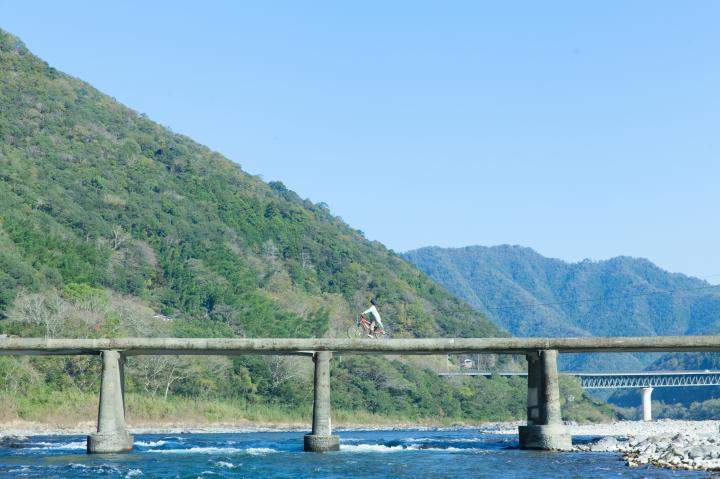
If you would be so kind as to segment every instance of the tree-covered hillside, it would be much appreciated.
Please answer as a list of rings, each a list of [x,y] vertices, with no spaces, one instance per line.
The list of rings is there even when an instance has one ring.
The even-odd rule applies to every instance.
[[[680,335],[717,333],[720,329],[720,290],[699,279],[664,271],[645,259],[622,257],[597,262],[588,260],[571,264],[557,259],[545,258],[529,248],[505,245],[493,247],[474,246],[454,249],[424,248],[406,253],[405,257],[433,278],[490,318],[495,324],[518,336],[563,336]],[[638,370],[652,363],[658,355],[579,355],[573,359],[564,358],[565,365],[577,369],[611,369]]]
[[[106,288],[141,298],[164,314],[179,319],[195,319],[228,325],[239,336],[318,336],[346,323],[375,296],[395,333],[400,336],[480,336],[497,334],[497,328],[379,243],[369,241],[321,206],[304,200],[278,182],[265,183],[222,156],[160,126],[78,80],[62,74],[31,54],[16,37],[0,34],[0,312],[6,316],[18,291],[38,291],[74,283]]]
[[[392,337],[485,336],[502,334],[488,320],[382,244],[371,241],[330,213],[326,206],[305,201],[278,181],[267,183],[243,172],[240,166],[182,135],[175,134],[82,82],[60,72],[29,52],[20,40],[0,30],[0,333],[20,336],[83,337],[151,336],[298,337],[341,335],[372,297],[376,299]],[[311,411],[312,371],[310,360],[260,357],[216,358],[130,357],[126,377],[130,420],[179,420],[197,415],[200,421],[238,417],[267,419],[307,417]],[[432,371],[433,360],[388,360],[380,358],[337,357],[333,362],[333,402],[340,417],[361,418],[376,415],[444,421],[518,418],[524,414],[525,387],[518,381],[445,381]],[[92,420],[99,382],[98,358],[0,358],[0,420],[30,419],[56,421]],[[597,413],[592,405],[589,412],[572,413],[577,420]]]

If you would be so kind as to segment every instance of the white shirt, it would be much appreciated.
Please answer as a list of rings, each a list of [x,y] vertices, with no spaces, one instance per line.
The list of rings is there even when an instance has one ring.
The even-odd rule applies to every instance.
[[[377,323],[377,324],[380,328],[384,329],[384,327],[382,323],[380,315],[377,309],[374,305],[370,305],[372,306],[362,313],[362,314],[366,315],[370,312]]]

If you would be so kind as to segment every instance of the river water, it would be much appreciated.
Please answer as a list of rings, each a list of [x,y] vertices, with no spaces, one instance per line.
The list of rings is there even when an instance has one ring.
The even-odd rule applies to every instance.
[[[18,443],[12,448],[0,448],[0,478],[179,478],[415,478],[546,478],[569,477],[596,478],[622,477],[639,478],[672,477],[708,477],[707,473],[666,470],[652,467],[628,468],[617,453],[553,453],[517,450],[517,438],[513,436],[482,434],[475,430],[457,430],[404,430],[340,431],[341,451],[331,453],[306,453],[302,451],[303,434],[298,432],[160,435],[135,435],[135,451],[125,455],[91,456],[85,455],[85,436],[36,436]],[[580,441],[591,438],[574,438]]]

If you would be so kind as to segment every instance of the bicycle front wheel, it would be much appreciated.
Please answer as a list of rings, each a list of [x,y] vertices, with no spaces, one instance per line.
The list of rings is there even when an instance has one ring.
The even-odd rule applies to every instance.
[[[355,339],[360,338],[363,336],[362,327],[355,325],[348,327],[347,334],[350,339]]]

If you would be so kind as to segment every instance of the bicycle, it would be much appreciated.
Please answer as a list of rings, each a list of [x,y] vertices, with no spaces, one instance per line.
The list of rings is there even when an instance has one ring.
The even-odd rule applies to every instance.
[[[387,332],[382,328],[376,328],[372,335],[370,332],[371,322],[364,317],[358,316],[354,324],[349,327],[347,331],[348,337],[352,339],[365,338],[371,337],[374,339],[379,339],[382,337],[389,337]]]

